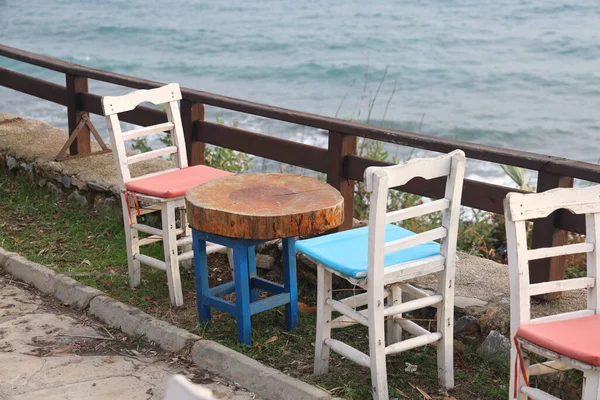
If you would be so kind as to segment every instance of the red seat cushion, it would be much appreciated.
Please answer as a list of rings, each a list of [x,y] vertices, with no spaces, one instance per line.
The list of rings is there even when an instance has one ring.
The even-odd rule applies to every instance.
[[[233,175],[232,173],[202,165],[198,165],[177,170],[137,180],[131,181],[126,183],[126,189],[134,192],[164,198],[170,198],[183,196],[188,189],[213,179],[224,176]]]
[[[571,358],[596,366],[600,366],[600,336],[597,335],[600,330],[600,314],[587,317],[579,318],[568,320],[543,323],[522,325],[517,332],[517,337],[527,340],[539,346]]]

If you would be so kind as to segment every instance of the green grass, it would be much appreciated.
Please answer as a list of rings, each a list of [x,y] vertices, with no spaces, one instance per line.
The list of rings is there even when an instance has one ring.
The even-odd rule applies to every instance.
[[[147,268],[143,268],[141,285],[134,290],[128,287],[124,233],[120,216],[82,210],[62,200],[54,199],[28,180],[0,171],[0,247],[19,253],[23,256],[98,289],[121,301],[136,306],[153,315],[223,344],[291,375],[330,391],[337,396],[353,399],[370,398],[370,371],[332,354],[329,373],[318,377],[312,376],[312,367],[316,319],[314,313],[301,313],[298,328],[290,333],[284,330],[283,308],[269,311],[252,317],[254,346],[246,347],[237,344],[234,318],[214,311],[212,327],[199,326],[196,314],[193,271],[182,269],[182,278],[185,306],[175,309],[170,306],[166,277],[163,272]],[[420,388],[435,398],[443,399],[446,393],[440,392],[438,385],[435,348],[424,347],[388,358],[388,375],[391,397],[410,399],[423,399],[416,388]],[[508,387],[508,367],[485,362],[476,355],[471,348],[455,358],[457,387],[448,394],[458,399],[506,399]],[[367,332],[365,327],[356,326],[334,331],[334,337],[365,349]],[[212,285],[232,278],[225,255],[216,255],[209,258]],[[299,279],[300,301],[311,307],[315,304],[315,283],[310,273],[300,268]],[[415,374],[404,373],[407,362],[419,366]],[[155,245],[147,250],[154,256],[161,256],[161,245]],[[276,268],[265,275],[269,279],[278,280],[280,276]]]

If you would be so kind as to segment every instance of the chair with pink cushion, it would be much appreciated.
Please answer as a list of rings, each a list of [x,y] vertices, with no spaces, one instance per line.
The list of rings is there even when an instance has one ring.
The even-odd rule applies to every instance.
[[[600,234],[600,186],[586,188],[555,189],[541,193],[524,194],[510,193],[504,203],[505,210],[511,299],[511,362],[510,399],[559,399],[554,396],[529,385],[529,376],[553,373],[570,369],[581,369],[584,374],[583,400],[599,399],[600,389],[600,317],[599,313],[600,295],[598,278],[600,273],[600,252],[597,245]],[[526,221],[546,217],[560,209],[565,209],[575,214],[585,215],[586,233],[584,242],[540,249],[528,249]],[[529,280],[529,261],[539,259],[585,252],[587,261],[587,276],[578,278],[531,284]],[[549,293],[570,290],[585,290],[587,294],[587,309],[531,319],[530,297]],[[530,366],[530,356],[533,352],[537,359],[547,360]]]
[[[141,278],[140,263],[166,271],[171,303],[176,306],[182,306],[183,300],[179,268],[179,262],[193,258],[193,251],[184,251],[191,246],[190,229],[186,220],[184,193],[190,188],[215,178],[232,174],[231,173],[202,165],[188,167],[185,142],[178,102],[182,98],[179,85],[174,83],[156,89],[135,91],[122,96],[106,96],[102,98],[103,111],[106,117],[121,194],[128,259],[128,267],[130,286],[135,287],[139,285]],[[133,110],[142,102],[166,106],[167,122],[123,132],[120,125],[118,114]],[[133,155],[127,154],[125,141],[135,139],[159,132],[167,132],[171,134],[173,145]],[[151,159],[171,155],[174,160],[173,168],[132,178],[130,168],[132,164]],[[164,261],[140,253],[140,247],[158,241],[163,241]],[[160,211],[162,223],[162,230],[139,222],[138,216]],[[207,253],[213,253],[224,248],[214,244],[207,247]],[[177,227],[176,212],[180,217]],[[138,232],[143,232],[145,237],[140,237]]]

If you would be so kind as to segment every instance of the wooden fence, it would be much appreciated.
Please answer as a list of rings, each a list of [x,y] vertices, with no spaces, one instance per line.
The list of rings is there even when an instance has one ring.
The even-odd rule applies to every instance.
[[[345,200],[345,220],[343,229],[349,228],[352,222],[354,181],[362,181],[364,170],[369,166],[390,164],[361,157],[356,154],[358,137],[416,148],[445,153],[458,149],[464,150],[468,158],[509,165],[538,171],[537,192],[559,187],[571,187],[575,178],[600,183],[600,166],[568,159],[430,136],[406,131],[384,128],[257,103],[186,88],[182,88],[181,110],[190,164],[202,164],[204,160],[204,147],[206,143],[232,149],[326,174],[328,183],[340,190]],[[137,89],[160,87],[163,83],[90,68],[3,45],[0,45],[0,55],[9,58],[65,74],[67,83],[63,86],[0,67],[0,85],[24,93],[68,107],[68,130],[72,133],[83,117],[90,113],[102,115],[101,96],[88,92],[89,79]],[[204,105],[212,106],[324,130],[328,132],[328,148],[322,148],[210,122],[204,120]],[[560,210],[550,216],[534,222],[533,248],[565,244],[567,231],[585,233],[585,220],[564,210]],[[508,192],[520,191],[512,188],[467,179],[464,184],[462,205],[499,214],[503,214],[503,200]],[[564,270],[564,259],[536,260],[531,269],[532,283],[563,278]],[[165,122],[166,117],[163,111],[141,106],[123,115],[122,120],[143,126]],[[433,198],[443,196],[444,182],[440,180],[427,181],[416,179],[396,189]],[[71,155],[84,155],[90,153],[90,133],[79,137],[70,147]]]

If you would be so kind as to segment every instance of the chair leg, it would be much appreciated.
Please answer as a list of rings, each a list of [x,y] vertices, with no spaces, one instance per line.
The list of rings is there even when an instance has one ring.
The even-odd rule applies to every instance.
[[[248,246],[247,249],[248,265],[249,279],[257,277],[256,260],[256,251],[255,246]],[[250,288],[250,301],[253,302],[258,300],[259,290],[256,288]]]
[[[438,285],[438,293],[442,295],[443,299],[437,310],[437,330],[443,335],[437,344],[438,379],[441,386],[449,390],[454,387],[454,357],[453,353],[454,343],[453,331],[454,323],[454,277],[451,278],[447,276],[447,266],[445,270],[441,271],[438,275],[439,282]]]
[[[131,225],[137,223],[137,216],[135,210],[131,210],[127,204],[125,194],[121,192],[121,199],[125,232],[127,252],[127,257],[129,281],[130,287],[133,288],[137,287],[140,283],[141,279],[141,271],[140,262],[134,258],[136,254],[140,254],[139,239],[139,235],[138,230],[133,228]]]
[[[525,377],[522,376],[521,369],[519,364],[522,360],[518,360],[518,355],[516,346],[513,340],[511,340],[511,347],[510,370],[509,393],[509,400],[528,400],[528,396],[524,394],[521,394],[519,388],[525,385]],[[526,353],[522,351],[524,367],[524,370],[528,373],[529,364],[529,360]],[[515,387],[517,388],[516,393],[515,392]]]
[[[232,248],[227,248],[226,253],[228,257],[228,260],[231,271],[232,270],[234,269],[234,265],[233,250]]]
[[[198,232],[192,229],[192,243],[194,254],[194,267],[198,316],[200,321],[205,323],[210,326],[211,320],[211,312],[210,307],[204,305],[204,295],[209,293],[209,280],[207,263],[206,242],[200,238]]]
[[[389,397],[387,381],[387,374],[385,348],[385,334],[384,303],[385,299],[383,286],[373,288],[370,284],[368,289],[374,292],[369,298],[368,308],[369,332],[370,365],[371,371],[371,380],[373,399],[378,400],[387,400]]]
[[[589,370],[584,372],[584,385],[582,399],[585,400],[595,400],[600,399],[600,371]]]
[[[402,313],[399,314],[395,314],[390,316],[390,318],[387,322],[387,345],[390,345],[402,341],[402,326],[396,321],[402,318]],[[388,306],[396,305],[402,303],[402,289],[396,285],[391,286],[391,296],[388,297]]]
[[[163,243],[164,255],[170,299],[173,306],[183,306],[183,298],[179,268],[176,230],[175,209],[175,203],[170,201],[163,204],[161,211],[162,224],[163,228]]]
[[[286,329],[289,330],[296,328],[298,321],[298,300],[297,285],[296,262],[295,237],[290,238],[285,238],[282,240],[283,248],[283,278],[285,291],[290,294],[290,302],[285,305],[286,325]]]
[[[326,303],[326,299],[331,298],[332,290],[332,273],[324,268],[320,265],[317,266],[317,282],[318,286],[317,291],[317,326],[315,346],[314,369],[314,375],[320,375],[328,372],[330,350],[329,346],[324,343],[325,340],[331,337],[331,325],[332,309],[330,305]]]
[[[248,254],[247,248],[239,240],[234,246],[233,250],[234,262],[234,276],[236,299],[236,314],[237,332],[238,340],[241,344],[252,345],[251,328],[250,301]]]
[[[181,227],[183,230],[182,237],[186,237],[191,236],[191,228],[188,223],[187,219],[187,215],[185,207],[177,208],[177,212],[181,223]],[[190,244],[181,246],[181,254],[191,251],[193,246]],[[180,267],[184,262],[186,267],[192,265],[191,262],[186,260],[186,261],[180,263]]]

